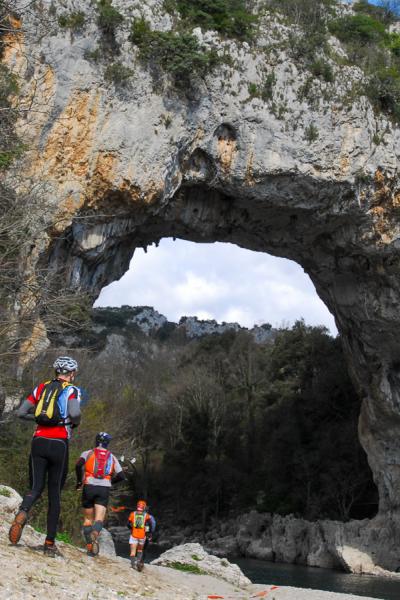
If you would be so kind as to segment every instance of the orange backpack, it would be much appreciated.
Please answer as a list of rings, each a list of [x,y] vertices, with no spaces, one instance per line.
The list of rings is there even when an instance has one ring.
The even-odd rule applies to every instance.
[[[111,452],[103,448],[95,448],[90,453],[85,463],[85,480],[90,477],[97,479],[106,479],[110,480],[112,475],[114,465],[113,464],[113,458]]]

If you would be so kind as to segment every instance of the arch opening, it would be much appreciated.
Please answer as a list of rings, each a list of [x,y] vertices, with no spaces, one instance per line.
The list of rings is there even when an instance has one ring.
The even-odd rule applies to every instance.
[[[345,186],[339,185],[336,189],[314,190],[308,177],[296,178],[285,176],[271,177],[262,184],[266,195],[262,197],[249,187],[243,196],[237,196],[229,187],[223,192],[202,181],[194,184],[190,171],[170,202],[163,203],[156,199],[151,203],[142,202],[133,204],[125,192],[109,191],[96,206],[83,208],[64,236],[54,241],[49,260],[54,267],[68,265],[71,284],[87,289],[96,297],[107,283],[119,278],[127,269],[132,255],[136,248],[144,248],[168,236],[201,243],[228,242],[244,248],[295,260],[307,271],[331,311],[339,308],[331,294],[335,264],[346,252],[338,243],[339,231],[342,247],[347,243],[349,216],[341,212],[328,222],[322,219],[327,195],[332,203],[342,203],[350,192]],[[234,141],[232,132],[228,128],[220,133],[221,141]],[[300,199],[307,193],[312,195],[312,201],[306,204]],[[324,209],[319,201],[324,194]],[[248,208],[251,200],[252,211]]]
[[[368,218],[360,209],[351,186],[344,182],[318,182],[306,175],[273,175],[238,190],[234,183],[228,184],[222,190],[206,177],[198,177],[191,169],[186,172],[181,184],[171,198],[155,194],[151,199],[127,197],[123,192],[107,192],[114,198],[122,200],[116,213],[106,214],[100,210],[102,203],[83,206],[63,236],[54,240],[46,260],[57,270],[67,266],[67,276],[72,285],[88,290],[95,299],[105,285],[121,276],[128,268],[131,257],[136,248],[143,248],[165,237],[173,237],[196,242],[229,242],[241,247],[294,260],[302,266],[313,282],[318,294],[334,315],[354,382],[358,388],[362,401],[359,429],[360,440],[366,452],[379,493],[379,508],[382,515],[396,506],[400,484],[391,458],[397,446],[397,434],[392,424],[398,418],[391,408],[395,382],[390,372],[394,364],[392,358],[399,345],[390,323],[393,315],[386,322],[378,299],[382,297],[382,284],[388,277],[382,273],[382,254],[364,234],[369,225]],[[381,394],[381,382],[389,391]]]
[[[121,279],[103,288],[94,306],[152,306],[171,321],[178,322],[182,316],[192,316],[201,319],[213,319],[218,322],[236,322],[247,329],[267,322],[275,327],[290,326],[302,317],[308,325],[324,325],[334,336],[337,332],[333,317],[319,298],[312,283],[301,267],[292,261],[244,249],[228,243],[199,244],[171,238],[163,238],[158,245],[149,246],[145,252],[141,247],[135,251],[128,270]]]

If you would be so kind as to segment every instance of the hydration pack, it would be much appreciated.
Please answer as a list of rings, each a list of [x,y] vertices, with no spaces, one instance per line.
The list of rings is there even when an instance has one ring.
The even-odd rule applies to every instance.
[[[98,479],[102,479],[106,478],[110,480],[113,469],[113,463],[112,456],[111,452],[106,449],[102,448],[96,448],[91,451],[86,461],[85,466],[86,475]]]
[[[143,539],[146,537],[146,532],[148,528],[146,525],[146,521],[147,513],[143,512],[134,511],[133,515],[133,519],[130,519],[132,527],[132,535],[134,538]]]
[[[64,425],[64,418],[61,413],[59,402],[60,397],[65,388],[72,384],[65,381],[55,380],[46,382],[39,398],[34,414],[36,423],[40,425],[49,426]]]

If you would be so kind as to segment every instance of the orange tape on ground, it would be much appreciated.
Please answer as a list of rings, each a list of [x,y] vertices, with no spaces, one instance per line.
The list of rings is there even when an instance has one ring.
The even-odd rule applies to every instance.
[[[253,598],[264,598],[272,591],[278,589],[279,586],[273,586],[268,590],[262,591],[255,594],[256,595],[250,596]]]
[[[210,600],[214,600],[223,599],[225,598],[223,596],[215,595],[210,595],[206,597]]]

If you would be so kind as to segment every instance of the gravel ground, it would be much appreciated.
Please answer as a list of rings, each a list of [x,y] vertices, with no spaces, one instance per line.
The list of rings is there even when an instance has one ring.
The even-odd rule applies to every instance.
[[[87,556],[84,551],[72,545],[59,543],[59,547],[63,557],[51,558],[44,556],[42,551],[44,536],[33,530],[29,525],[25,527],[21,541],[17,546],[12,546],[8,539],[8,530],[16,508],[21,500],[14,490],[2,486],[0,497],[0,600],[106,600],[117,600],[123,598],[134,600],[224,600],[255,600],[261,598],[268,600],[360,600],[360,596],[322,591],[263,585],[251,585],[241,588],[209,575],[197,575],[186,573],[167,567],[147,565],[142,573],[132,570],[129,561],[120,557],[112,558],[100,555],[94,559]],[[364,600],[377,600],[365,597]]]

